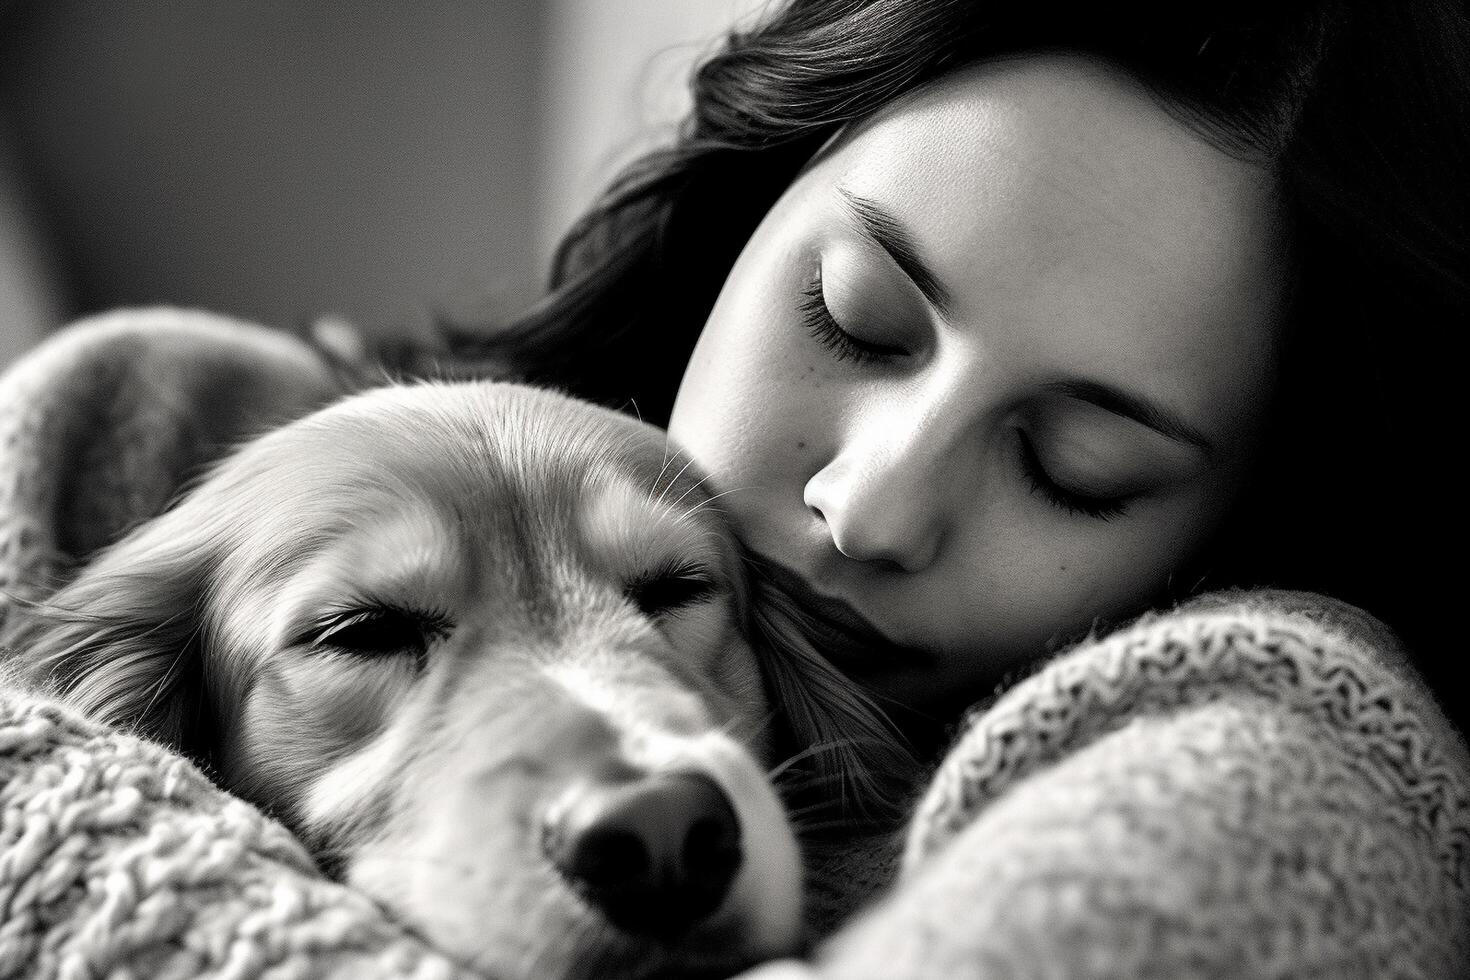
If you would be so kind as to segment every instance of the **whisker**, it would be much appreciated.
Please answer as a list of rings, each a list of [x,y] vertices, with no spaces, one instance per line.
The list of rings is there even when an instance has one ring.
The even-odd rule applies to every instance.
[[[781,793],[789,796],[798,794],[805,791],[825,786],[829,786],[846,778],[846,774],[839,772],[811,772],[802,774],[800,778],[792,778],[782,779],[777,785]]]
[[[787,817],[795,824],[799,823],[803,818],[819,813],[830,811],[836,808],[836,801],[828,799],[800,807],[793,808],[787,811]]]
[[[768,771],[768,778],[774,781],[794,765],[802,761],[823,753],[836,753],[842,750],[866,744],[880,746],[886,746],[890,744],[889,740],[874,736],[858,736],[854,735],[810,745],[784,760]]]
[[[683,491],[680,495],[670,506],[676,509],[689,494],[696,491],[704,485],[710,478],[707,474],[696,481]]]
[[[738,491],[752,488],[748,487],[734,487],[714,494],[700,502],[690,509],[688,513],[692,515],[707,507],[720,498]],[[683,496],[679,499],[682,500]]]
[[[660,481],[667,471],[669,465],[674,457],[671,451],[671,442],[665,434],[663,453],[663,458],[660,469],[649,488],[648,495],[649,502],[655,504],[659,501],[655,494],[658,490]]]
[[[202,628],[196,627],[175,655],[164,672],[153,685],[153,689],[142,713],[142,717],[149,717],[159,700],[178,679],[182,665],[202,632]]]
[[[850,830],[859,829],[866,825],[862,822],[846,818],[810,823],[803,823],[792,820],[792,827],[798,836],[806,836],[836,830]]]
[[[690,457],[670,481],[658,498],[654,503],[662,504],[669,490],[676,485],[678,481],[689,468],[694,464],[694,460]]]
[[[809,745],[790,756],[770,769],[767,774],[770,779],[775,780],[797,763],[824,752],[832,752],[847,744],[847,739],[834,739],[826,742]]]

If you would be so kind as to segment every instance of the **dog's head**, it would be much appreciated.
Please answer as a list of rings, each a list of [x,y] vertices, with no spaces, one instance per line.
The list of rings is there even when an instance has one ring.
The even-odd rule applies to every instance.
[[[500,976],[617,976],[675,967],[728,967],[789,950],[797,935],[799,870],[792,833],[759,764],[766,710],[759,675],[741,632],[743,598],[736,546],[687,464],[651,426],[553,394],[510,384],[391,387],[358,396],[263,437],[228,459],[176,506],[97,558],[20,636],[20,653],[94,716],[143,729],[203,759],[225,786],[279,814],[349,883],[371,893],[445,949]]]

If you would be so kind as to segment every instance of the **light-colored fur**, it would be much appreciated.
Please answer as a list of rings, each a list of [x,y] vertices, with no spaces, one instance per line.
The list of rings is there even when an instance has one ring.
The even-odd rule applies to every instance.
[[[10,639],[34,672],[97,717],[139,729],[194,754],[227,787],[279,815],[346,881],[371,893],[448,951],[499,977],[626,976],[657,968],[727,968],[792,949],[799,929],[799,863],[791,830],[763,769],[765,702],[760,677],[741,631],[745,600],[736,545],[688,467],[654,428],[549,392],[498,383],[381,388],[349,399],[247,444],[170,510],[103,553]],[[537,847],[537,827],[545,809],[568,784],[612,766],[647,773],[704,773],[732,800],[745,845],[742,869],[718,911],[674,944],[638,938],[614,928],[569,888]],[[322,637],[356,610],[377,610],[422,626],[426,650],[363,656],[334,647]],[[701,576],[710,588],[674,608],[646,611],[631,597],[638,584],[672,572]]]

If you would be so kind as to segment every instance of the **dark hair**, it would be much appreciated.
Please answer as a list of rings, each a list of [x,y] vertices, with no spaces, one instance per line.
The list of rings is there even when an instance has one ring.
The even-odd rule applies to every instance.
[[[1283,390],[1257,478],[1203,581],[1210,585],[1274,585],[1326,592],[1368,608],[1403,633],[1441,696],[1468,700],[1448,687],[1450,583],[1461,577],[1433,559],[1451,546],[1444,522],[1456,506],[1447,471],[1464,440],[1450,427],[1447,337],[1470,321],[1470,262],[1467,258],[1466,186],[1470,181],[1470,37],[1464,5],[1456,0],[1362,0],[1156,5],[983,3],[966,0],[793,0],[750,31],[737,32],[694,74],[694,107],[675,143],[633,163],[567,235],[556,256],[547,299],[515,322],[496,328],[451,323],[453,359],[464,372],[511,373],[666,422],[687,358],[732,263],[759,221],[818,148],[838,129],[964,63],[1042,48],[1078,49],[1112,61],[1154,87],[1164,105],[1226,152],[1263,160],[1278,172],[1299,256]]]

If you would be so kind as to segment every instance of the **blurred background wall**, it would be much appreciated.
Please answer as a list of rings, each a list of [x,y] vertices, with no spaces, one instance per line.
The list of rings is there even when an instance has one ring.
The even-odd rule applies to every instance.
[[[0,363],[65,318],[114,306],[161,303],[205,307],[279,325],[296,325],[330,312],[380,331],[425,330],[434,309],[484,303],[509,313],[538,294],[554,240],[622,162],[667,134],[687,103],[688,70],[731,24],[758,11],[758,0],[495,0],[488,2],[341,0],[0,0]]]

